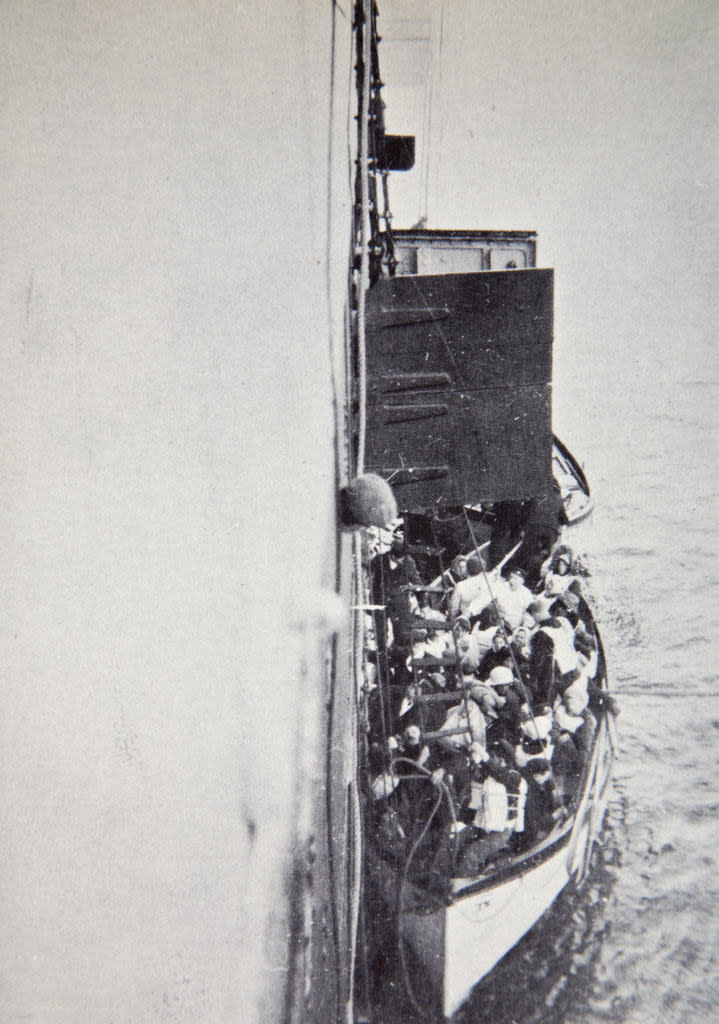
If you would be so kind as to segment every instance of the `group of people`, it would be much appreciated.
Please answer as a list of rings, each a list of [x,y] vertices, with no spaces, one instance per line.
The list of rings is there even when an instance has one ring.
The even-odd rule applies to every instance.
[[[371,808],[379,844],[399,858],[413,850],[412,876],[441,885],[453,877],[475,877],[489,860],[508,849],[518,852],[547,833],[569,813],[596,729],[598,651],[593,619],[580,587],[581,565],[567,546],[556,547],[533,581],[528,579],[515,551],[492,570],[487,568],[479,551],[456,558],[447,572],[426,585],[406,547],[403,526],[398,523],[388,550],[377,554],[371,565],[373,642],[367,656],[368,758]]]

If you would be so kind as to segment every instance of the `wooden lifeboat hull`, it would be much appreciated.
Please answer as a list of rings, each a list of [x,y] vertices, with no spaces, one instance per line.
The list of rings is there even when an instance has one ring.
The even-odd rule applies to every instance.
[[[555,435],[553,439],[552,458],[552,470],[553,476],[560,488],[567,524],[571,526],[576,525],[586,519],[594,509],[594,500],[591,494],[587,479],[578,461],[563,442]]]
[[[594,843],[599,834],[606,807],[615,743],[613,722],[606,714],[600,721],[575,814],[541,842],[515,858],[495,865],[492,872],[475,879],[455,879],[450,898],[432,909],[423,893],[407,882],[402,888],[399,926],[401,958],[415,1001],[432,1005],[435,1012],[448,1020],[463,1006],[474,988],[528,931],[532,929],[570,881],[580,885],[584,879]],[[386,864],[379,869],[374,863],[374,879],[380,880],[384,898],[391,908],[396,878]]]

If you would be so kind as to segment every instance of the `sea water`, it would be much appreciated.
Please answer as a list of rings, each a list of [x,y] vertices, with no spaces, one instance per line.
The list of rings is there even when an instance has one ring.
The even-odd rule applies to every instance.
[[[597,360],[597,403],[575,409],[575,432],[583,438],[582,458],[597,502],[593,516],[569,534],[575,549],[586,554],[593,576],[588,580],[607,652],[610,686],[619,701],[619,751],[604,828],[585,887],[579,892],[567,890],[540,922],[477,989],[459,1018],[463,1024],[684,1024],[719,1021],[719,654],[716,643],[719,621],[719,475],[716,469],[719,397],[712,344],[701,344],[705,358],[670,359],[647,388],[611,387],[627,370],[620,352],[604,366]]]

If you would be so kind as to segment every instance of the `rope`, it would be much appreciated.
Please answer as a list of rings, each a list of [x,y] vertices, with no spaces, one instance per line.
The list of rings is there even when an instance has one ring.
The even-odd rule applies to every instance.
[[[360,216],[360,275],[358,285],[357,336],[358,350],[358,432],[356,470],[357,475],[363,474],[366,439],[367,363],[365,321],[366,311],[366,293],[369,286],[369,234],[368,229],[369,207],[369,171],[368,148],[371,63],[371,14],[372,0],[363,0],[362,9],[362,89],[359,115],[360,119],[360,137],[358,157],[361,201]]]
[[[371,58],[372,0],[362,0],[362,87],[359,116],[360,120],[359,167],[361,202],[360,215],[360,237],[361,259],[357,301],[358,393],[358,432],[356,466],[356,474],[361,476],[364,466],[366,439],[367,369],[365,319],[366,313],[366,295],[369,284],[369,256],[368,243],[369,191],[368,146]],[[355,843],[354,872],[350,911],[350,973],[346,1017],[347,1024],[352,1024],[354,1017],[354,962],[356,953],[360,911],[360,893],[362,870],[362,829],[358,787],[359,779],[357,751],[358,735],[353,746],[353,782],[350,787]],[[355,664],[361,668],[364,656],[362,614],[357,612],[355,632]],[[362,553],[358,534],[355,550],[355,584],[358,604],[362,603]],[[358,682],[356,677],[352,704],[356,709]]]
[[[387,725],[387,718],[391,710],[388,693],[389,681],[385,672],[389,674],[388,645],[388,618],[386,608],[383,553],[378,554],[380,570],[380,583],[381,599],[384,603],[384,610],[378,614],[383,615],[382,624],[382,633],[381,637],[377,630],[377,614],[373,612],[373,622],[375,630],[375,638],[377,645],[377,678],[380,695],[380,712],[383,744],[386,746],[390,734]]]
[[[359,731],[358,727],[351,748],[351,781],[349,787],[350,809],[353,827],[353,876],[350,891],[349,926],[349,963],[348,996],[346,1006],[346,1024],[354,1024],[354,968],[357,944],[361,898],[360,898],[363,856],[361,810],[359,796],[359,768],[358,755]],[[355,632],[354,641],[355,683],[352,689],[352,698],[353,720],[358,724],[358,696],[363,682],[362,673],[364,654],[364,631],[361,613],[357,613],[355,619]],[[355,577],[354,584],[356,601],[361,604],[364,588],[363,583],[362,536],[359,530],[355,535]]]
[[[444,783],[440,783],[438,795],[428,819],[411,849],[403,870],[398,891],[397,926],[398,930],[397,941],[404,988],[416,1012],[425,1020],[430,1019],[425,1008],[417,1000],[410,979],[401,932],[401,919],[404,893],[406,886],[410,864],[425,837],[434,818],[438,811],[445,793],[449,792]],[[451,807],[451,796],[449,798]]]

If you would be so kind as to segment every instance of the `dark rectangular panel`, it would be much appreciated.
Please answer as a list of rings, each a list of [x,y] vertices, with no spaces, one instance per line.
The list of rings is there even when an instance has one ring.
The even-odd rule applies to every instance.
[[[415,159],[415,136],[388,135],[384,134],[381,138],[378,156],[378,163],[381,170],[400,171],[409,171],[414,167]]]
[[[370,293],[368,305],[368,418],[366,468],[387,477],[395,488],[400,506],[406,510],[532,497],[547,492],[551,486],[552,429],[551,422],[552,272],[533,270],[384,279]],[[429,320],[417,316],[411,324],[403,312],[422,310],[432,311]]]

